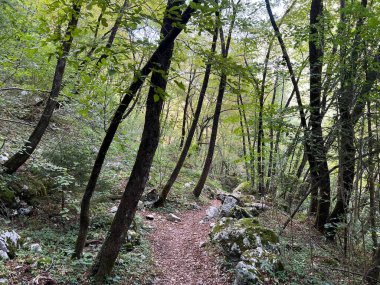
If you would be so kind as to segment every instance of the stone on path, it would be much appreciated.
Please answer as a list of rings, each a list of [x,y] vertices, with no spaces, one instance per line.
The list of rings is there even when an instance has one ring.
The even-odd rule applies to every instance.
[[[181,222],[181,219],[177,216],[171,213],[167,216],[167,220],[173,222]]]

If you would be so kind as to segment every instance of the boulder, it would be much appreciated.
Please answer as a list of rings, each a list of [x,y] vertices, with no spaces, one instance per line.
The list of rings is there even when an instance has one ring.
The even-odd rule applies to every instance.
[[[0,257],[3,259],[12,259],[15,257],[17,249],[20,247],[21,243],[21,237],[14,231],[7,231],[0,234]]]
[[[251,183],[248,181],[246,181],[241,183],[231,192],[235,195],[243,195],[252,194],[252,190]]]
[[[252,207],[244,207],[236,206],[231,210],[230,215],[230,217],[237,219],[247,218],[251,218],[256,217],[259,215],[259,211],[256,208]]]
[[[219,207],[214,206],[210,206],[206,211],[206,218],[209,220],[214,219],[218,216],[219,212]]]
[[[232,285],[239,285],[262,284],[274,284],[268,281],[274,272],[285,270],[281,262],[277,257],[277,253],[270,250],[266,250],[259,246],[255,249],[245,251],[242,255],[241,260],[237,265],[235,269],[235,279]]]
[[[214,226],[211,233],[211,240],[221,245],[227,257],[234,259],[239,258],[247,250],[253,249],[264,246],[266,248],[271,249],[275,247],[279,240],[276,234],[272,231],[259,225],[259,222],[254,218],[243,218],[239,220],[231,218],[222,218]]]
[[[220,208],[220,216],[223,217],[230,217],[233,209],[238,203],[238,199],[235,199],[237,198],[230,196],[226,196],[224,200],[222,205]]]

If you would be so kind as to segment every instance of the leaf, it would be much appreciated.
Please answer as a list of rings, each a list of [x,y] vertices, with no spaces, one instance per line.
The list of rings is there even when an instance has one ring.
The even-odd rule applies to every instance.
[[[160,96],[158,94],[154,94],[154,102],[158,102],[160,100]]]
[[[185,91],[185,85],[183,83],[176,80],[174,80],[175,83],[178,87],[184,91]]]

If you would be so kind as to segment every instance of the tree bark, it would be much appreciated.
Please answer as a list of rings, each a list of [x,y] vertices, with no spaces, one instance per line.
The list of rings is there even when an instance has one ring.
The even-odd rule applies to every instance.
[[[117,211],[106,239],[91,269],[91,275],[95,276],[97,280],[103,281],[104,277],[110,274],[127,232],[133,220],[137,207],[138,202],[141,197],[148,179],[151,166],[155,152],[159,143],[160,131],[160,116],[163,104],[162,91],[165,91],[167,83],[167,77],[173,52],[174,42],[171,42],[167,49],[160,54],[154,65],[157,70],[152,73],[151,84],[148,95],[146,108],[145,123],[140,145],[134,166],[131,173],[128,183],[122,197]],[[172,12],[177,13],[176,7],[180,6],[185,1],[181,0],[168,0],[164,18],[161,30],[161,35],[165,37],[172,28],[178,17],[172,14]]]
[[[330,195],[331,191],[330,186],[330,178],[326,154],[326,150],[324,144],[322,130],[322,121],[323,117],[321,113],[322,72],[323,62],[323,53],[324,29],[322,20],[323,14],[323,0],[312,0],[310,12],[310,24],[309,47],[310,81],[310,120],[311,132],[310,145],[316,160],[316,169],[311,171],[314,182],[319,181],[319,195],[316,222],[316,228],[323,233],[324,229],[324,226],[327,222],[330,209]]]
[[[90,202],[107,153],[115,135],[124,113],[134,96],[141,87],[147,77],[155,66],[155,62],[158,62],[162,55],[169,50],[176,38],[184,28],[194,11],[194,9],[191,4],[200,2],[197,0],[193,0],[183,13],[180,21],[180,25],[173,27],[164,39],[160,43],[156,50],[142,69],[135,74],[133,81],[114,114],[109,127],[104,138],[93,167],[90,178],[81,202],[80,223],[80,227],[73,256],[78,259],[82,254],[86,239],[90,220],[89,214],[90,206]]]
[[[21,150],[16,153],[3,164],[6,173],[11,174],[15,172],[26,162],[37,147],[45,132],[49,124],[54,111],[57,105],[57,101],[56,100],[59,95],[62,85],[62,81],[64,76],[67,60],[72,44],[74,38],[73,33],[77,27],[80,14],[81,6],[80,2],[74,1],[72,8],[71,18],[68,24],[62,43],[62,52],[59,58],[58,58],[54,76],[52,86],[48,100],[42,114],[35,128],[29,138],[25,143]]]

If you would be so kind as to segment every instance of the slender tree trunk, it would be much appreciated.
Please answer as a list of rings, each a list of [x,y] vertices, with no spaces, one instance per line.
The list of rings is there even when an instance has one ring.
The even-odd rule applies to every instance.
[[[220,82],[218,90],[218,94],[214,113],[213,122],[210,140],[209,146],[204,166],[200,177],[193,191],[194,197],[199,197],[202,191],[211,167],[212,162],[213,158],[216,141],[219,121],[220,114],[222,106],[223,99],[226,87],[227,81],[227,77],[226,72],[222,71]],[[232,18],[226,42],[225,40],[222,27],[219,28],[220,34],[221,48],[222,52],[222,56],[225,60],[228,56],[228,53],[232,35],[232,31],[234,26],[237,10],[236,12],[237,8],[234,4]]]
[[[174,41],[183,29],[189,20],[194,10],[190,4],[183,13],[181,19],[181,25],[175,26],[160,43],[156,50],[145,65],[139,72],[135,74],[133,81],[123,98],[112,119],[95,161],[90,178],[81,202],[80,223],[80,227],[73,256],[76,258],[80,258],[86,241],[90,219],[89,214],[90,206],[90,202],[105,159],[106,155],[115,135],[124,113],[134,96],[144,83],[145,79],[150,73],[155,66],[155,62],[159,61],[160,57],[170,49]],[[197,3],[199,1],[195,0],[190,3]]]
[[[77,27],[80,15],[81,3],[82,2],[74,1],[72,8],[71,17],[66,30],[62,44],[62,52],[59,58],[58,58],[50,94],[47,102],[39,121],[29,138],[25,143],[21,150],[13,155],[11,158],[4,163],[5,173],[12,174],[15,172],[26,162],[37,147],[45,132],[49,124],[54,111],[57,105],[57,98],[60,92],[65,71],[67,60],[72,44],[74,36],[73,37],[74,32]]]
[[[172,186],[176,180],[178,176],[186,158],[192,142],[201,112],[205,95],[207,90],[208,85],[211,72],[213,58],[212,58],[215,53],[218,35],[218,28],[216,27],[214,31],[211,49],[211,56],[206,64],[206,68],[202,85],[196,109],[192,123],[190,128],[183,148],[179,158],[175,167],[163,189],[160,196],[159,200],[154,204],[156,207],[161,206],[165,203],[168,194]],[[201,131],[200,137],[202,133]]]
[[[242,142],[243,150],[243,154],[245,166],[246,174],[246,180],[249,181],[250,181],[250,168],[249,164],[247,160],[248,156],[246,144],[246,136],[243,121],[243,117],[240,103],[239,94],[237,94],[237,103],[239,115],[239,120],[241,132]]]
[[[145,123],[140,145],[134,166],[131,173],[130,177],[106,239],[95,261],[91,270],[91,274],[98,280],[103,280],[105,276],[110,274],[127,232],[133,220],[137,207],[138,202],[141,197],[148,179],[151,166],[155,152],[159,143],[160,131],[160,116],[163,104],[163,99],[159,92],[166,89],[168,72],[170,67],[170,63],[173,52],[174,43],[173,41],[154,63],[155,67],[159,70],[152,73],[151,84],[148,95],[146,108]],[[179,13],[175,8],[184,3],[182,0],[168,0],[166,11],[161,30],[161,35],[166,36],[171,29],[173,24],[179,18],[170,12]]]
[[[244,106],[243,98],[242,98],[241,94],[238,94],[239,100],[242,107],[241,110],[243,118],[243,125],[245,125],[247,138],[248,146],[247,151],[248,149],[249,159],[249,172],[250,176],[251,188],[254,189],[254,185],[255,183],[254,179],[255,175],[254,162],[254,147],[252,143],[251,134],[246,114]]]
[[[187,111],[189,106],[190,100],[190,96],[192,88],[192,86],[195,76],[196,70],[195,68],[193,73],[192,68],[192,67],[191,65],[190,71],[190,75],[188,88],[186,94],[185,104],[183,114],[182,124],[181,133],[180,148],[181,150],[184,144],[186,132],[186,131]]]
[[[366,272],[365,279],[369,285],[374,285],[378,284],[379,280],[380,268],[380,247],[378,246],[375,254],[373,260],[373,262],[370,269]]]
[[[270,185],[270,181],[272,177],[272,167],[273,161],[274,141],[274,134],[273,121],[271,121],[270,124],[269,137],[270,145],[269,156],[267,178],[266,189],[270,190],[269,189]],[[276,76],[271,104],[273,106],[274,106],[276,98],[277,88],[278,78],[278,74],[277,72]]]
[[[319,179],[319,173],[316,168],[318,167],[316,158],[315,153],[313,149],[311,149],[310,142],[309,133],[306,120],[306,116],[304,110],[298,85],[292,65],[284,42],[281,34],[274,18],[270,5],[269,0],[265,0],[266,6],[270,19],[273,28],[276,36],[279,42],[283,55],[284,59],[286,63],[296,96],[301,121],[301,125],[304,130],[304,135],[305,139],[304,142],[305,148],[305,152],[307,155],[310,167],[311,173],[312,178],[314,177],[314,180],[312,179],[312,185],[317,185],[317,187],[322,183],[322,179]],[[329,182],[329,178],[323,177],[324,180]],[[324,221],[322,216],[320,220],[319,222]],[[327,206],[326,202],[323,206]],[[322,207],[323,211],[325,209]],[[323,199],[326,200],[326,197]]]
[[[368,176],[367,180],[370,202],[370,206],[369,217],[371,229],[371,236],[373,244],[373,254],[376,255],[376,249],[378,245],[377,237],[376,224],[376,211],[375,186],[375,180],[376,174],[375,176],[374,158],[373,160],[374,155],[372,154],[373,150],[374,141],[372,129],[372,120],[371,107],[371,103],[368,99],[367,104],[367,117],[368,139],[368,154],[369,152],[368,161]]]

